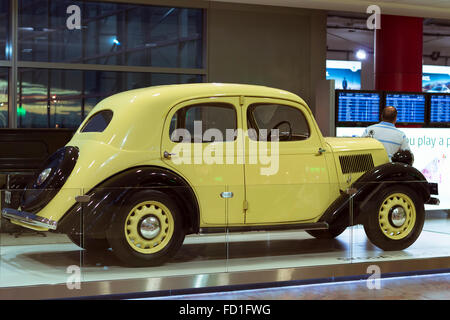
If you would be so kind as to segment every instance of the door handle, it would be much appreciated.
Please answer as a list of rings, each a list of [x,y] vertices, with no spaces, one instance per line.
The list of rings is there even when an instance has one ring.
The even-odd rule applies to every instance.
[[[232,198],[234,194],[232,193],[234,192],[222,192],[220,195],[221,197],[225,199],[228,198]]]
[[[321,155],[325,152],[326,152],[326,150],[320,147],[318,151],[318,154]]]
[[[176,155],[176,153],[170,153],[166,151],[164,151],[163,156],[165,159],[171,159],[172,156]]]

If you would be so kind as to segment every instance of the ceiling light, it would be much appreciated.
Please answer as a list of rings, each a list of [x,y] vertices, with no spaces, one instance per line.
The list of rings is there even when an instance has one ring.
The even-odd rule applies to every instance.
[[[360,49],[360,51],[359,49],[356,53],[356,58],[360,60],[365,60],[367,58],[367,54],[365,50]]]

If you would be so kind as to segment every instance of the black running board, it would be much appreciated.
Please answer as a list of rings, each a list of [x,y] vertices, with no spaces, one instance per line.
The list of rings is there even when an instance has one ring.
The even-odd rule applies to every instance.
[[[319,222],[315,223],[288,224],[269,225],[265,226],[258,225],[222,227],[210,227],[200,228],[199,233],[204,234],[214,233],[235,232],[240,232],[263,231],[274,231],[297,230],[325,230],[329,229],[328,223],[324,222]]]

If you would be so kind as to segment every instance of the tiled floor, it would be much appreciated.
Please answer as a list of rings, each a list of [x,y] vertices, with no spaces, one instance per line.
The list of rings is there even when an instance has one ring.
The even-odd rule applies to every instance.
[[[163,300],[167,299],[180,300],[369,300],[427,300],[431,299],[436,300],[450,300],[450,273],[439,274],[420,276],[413,276],[398,278],[394,278],[380,279],[378,287],[376,286],[377,282],[364,280],[333,283],[264,289],[235,291],[231,292],[199,294],[154,298],[148,300]]]

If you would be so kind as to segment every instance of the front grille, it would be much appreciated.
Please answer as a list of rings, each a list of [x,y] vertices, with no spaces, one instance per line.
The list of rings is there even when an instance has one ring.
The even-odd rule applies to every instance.
[[[339,156],[340,163],[343,174],[352,173],[365,172],[375,167],[374,166],[373,159],[371,154],[361,154],[357,155],[353,155]]]

